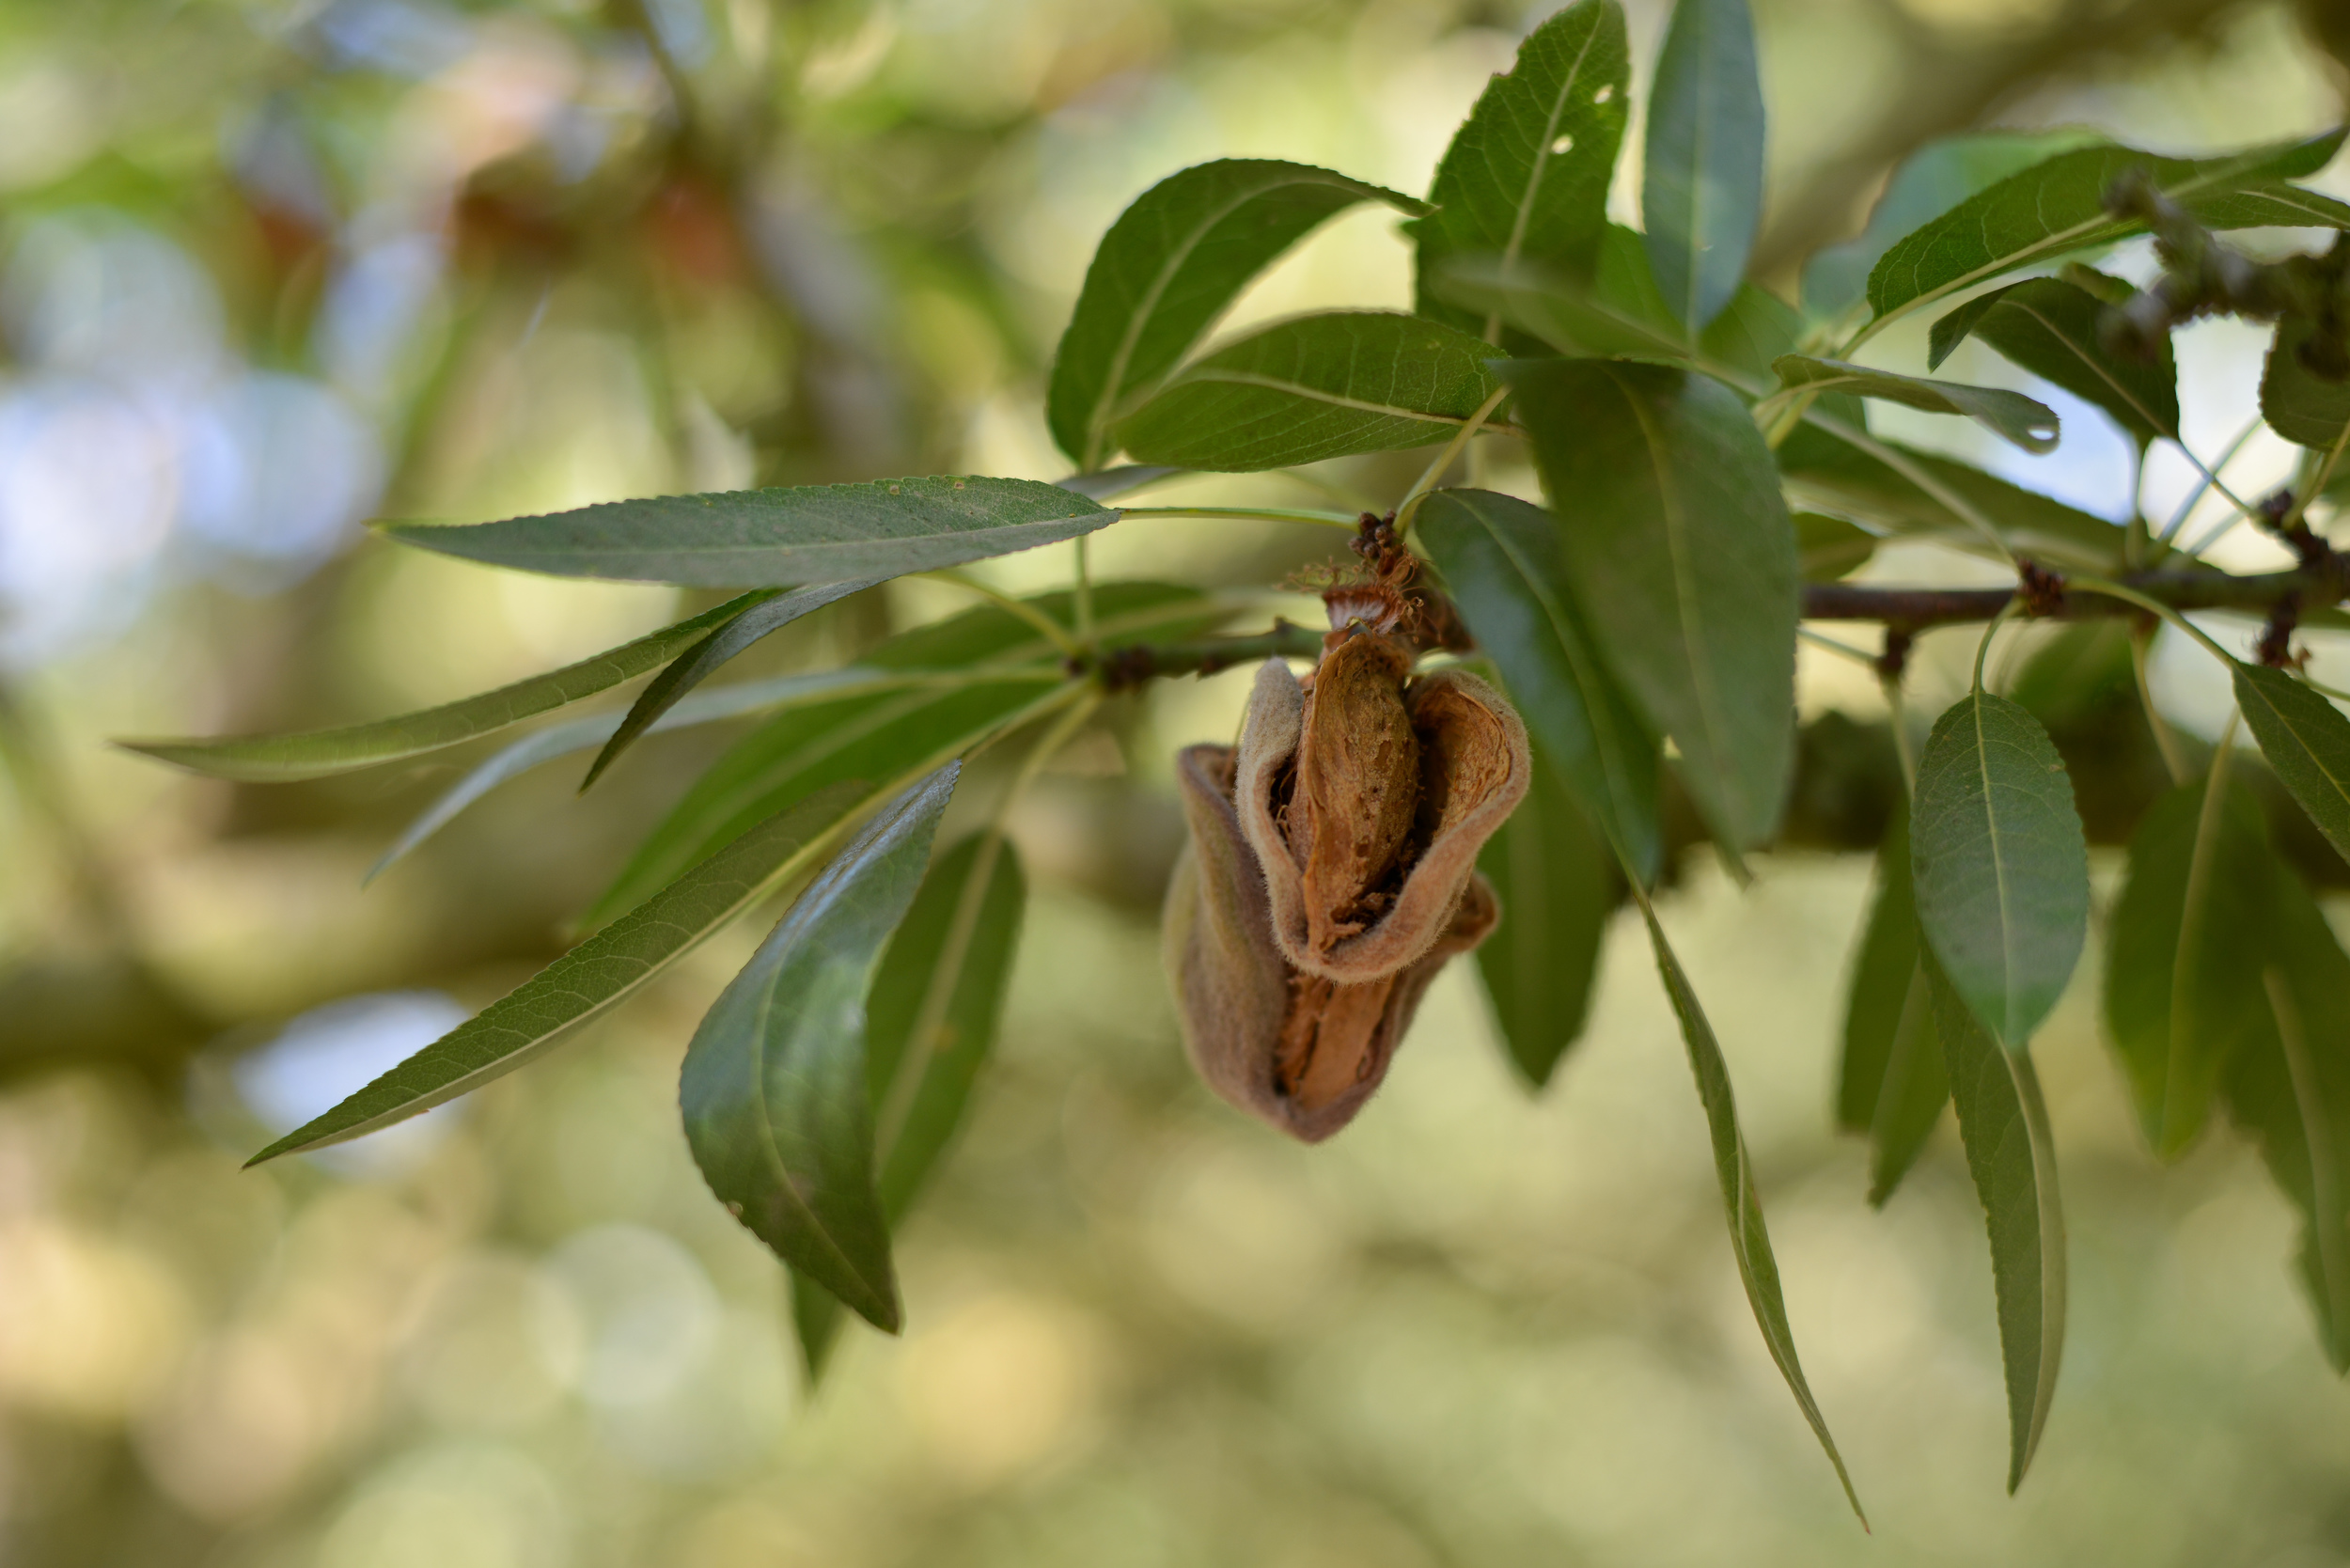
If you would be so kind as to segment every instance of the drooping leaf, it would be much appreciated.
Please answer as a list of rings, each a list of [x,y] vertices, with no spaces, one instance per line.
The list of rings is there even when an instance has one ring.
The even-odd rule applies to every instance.
[[[1976,551],[1989,550],[1980,534],[1951,502],[1968,507],[1995,529],[2008,551],[2064,570],[2107,572],[2122,570],[2125,534],[2122,527],[1955,460],[1873,437],[1815,407],[1802,431],[1819,431],[1822,440],[1786,443],[1778,453],[1789,492],[1803,505],[1875,525],[1886,532]]]
[[[2247,724],[2277,776],[2336,851],[2350,858],[2350,721],[2328,699],[2281,670],[2238,663],[2233,667],[2233,694]]]
[[[1145,404],[1113,427],[1117,443],[1138,460],[1213,471],[1261,471],[1345,455],[1424,446],[1448,440],[1498,385],[1484,364],[1500,351],[1440,323],[1397,313],[1346,312],[1313,315],[1280,322],[1187,366]]]
[[[808,796],[793,808],[771,815],[562,956],[514,991],[316,1118],[261,1151],[248,1164],[349,1140],[429,1110],[528,1063],[634,994],[762,896],[808,866],[861,796],[854,787],[844,785]]]
[[[2021,706],[1993,694],[1976,690],[1939,717],[1919,757],[1911,832],[1914,885],[1920,927],[1948,979],[1996,1041],[2011,1052],[2021,1052],[2066,986],[2085,943],[2089,902],[2086,843],[2063,762],[2039,723]]]
[[[1647,320],[1621,301],[1608,299],[1601,291],[1523,262],[1505,273],[1492,258],[1471,257],[1445,262],[1434,286],[1441,297],[1499,321],[1562,353],[1593,357],[1659,360],[1677,363],[1688,360],[1691,352],[1674,325]]]
[[[1949,1085],[1919,958],[1905,815],[1897,812],[1876,858],[1877,891],[1863,934],[1850,986],[1838,1085],[1837,1117],[1840,1127],[1870,1137],[1872,1152],[1871,1204],[1882,1206],[1920,1153],[1949,1098]]]
[[[1154,185],[1128,207],[1101,241],[1058,349],[1047,399],[1048,422],[1058,444],[1082,469],[1094,470],[1109,458],[1109,427],[1118,410],[1171,371],[1259,273],[1313,227],[1357,202],[1375,199],[1415,215],[1428,209],[1413,198],[1324,169],[1271,160],[1221,160],[1183,169]]]
[[[1797,512],[1792,515],[1797,538],[1799,572],[1805,582],[1828,582],[1845,577],[1872,558],[1877,541],[1875,536],[1847,521],[1811,512]]]
[[[459,701],[380,721],[295,734],[204,740],[125,740],[122,746],[210,776],[258,782],[290,781],[318,777],[414,757],[478,738],[607,689],[659,666],[774,595],[760,592],[743,595],[716,608],[571,666]]]
[[[1520,45],[1512,71],[1492,77],[1438,165],[1429,197],[1435,210],[1407,226],[1415,237],[1419,313],[1491,338],[1495,330],[1480,313],[1449,306],[1430,289],[1446,261],[1476,254],[1495,257],[1505,270],[1528,260],[1574,277],[1590,273],[1606,223],[1605,204],[1629,108],[1629,56],[1622,14],[1615,0],[1578,0],[1541,24]]]
[[[755,605],[682,653],[652,680],[621,719],[598,754],[580,786],[583,792],[631,745],[704,680],[766,636],[816,609],[877,584],[884,579],[871,578],[789,590]]]
[[[1518,365],[1512,371],[1520,424],[1528,431],[1545,487],[1563,520],[1557,536],[1565,572],[1608,665],[1638,704],[1680,747],[1682,776],[1722,848],[1732,855],[1771,839],[1788,786],[1794,738],[1794,651],[1799,595],[1795,539],[1770,451],[1736,396],[1710,379],[1663,367],[1558,359]]]
[[[2105,1024],[2123,1064],[2149,1146],[2164,1160],[2177,1159],[2200,1134],[2226,1065],[2249,1034],[2267,1025],[2270,1008],[2262,977],[2266,956],[2271,855],[2255,804],[2243,789],[2229,789],[2224,770],[2217,798],[2201,783],[2175,790],[2149,809],[2130,845],[2128,874],[2111,921],[2104,992]]]
[[[2151,362],[2107,354],[2099,342],[2098,322],[2105,302],[2074,283],[2056,278],[2036,278],[1982,294],[1937,321],[1932,329],[1929,368],[1937,368],[1967,336],[1980,337],[2014,364],[2102,408],[2143,447],[2158,436],[2176,437],[2179,422],[2175,359],[2167,335]]]
[[[1698,358],[1700,364],[1733,369],[1747,382],[1766,385],[1775,379],[1773,362],[1794,350],[1802,331],[1802,321],[1794,309],[1764,288],[1743,282],[1723,309],[1698,338]]]
[[[1602,938],[1620,892],[1614,855],[1588,822],[1557,769],[1538,763],[1529,793],[1480,853],[1479,868],[1493,884],[1509,917],[1476,950],[1477,962],[1511,1058],[1532,1087],[1543,1086],[1585,1026]]]
[[[713,1194],[798,1274],[818,1282],[879,1328],[895,1333],[901,1320],[887,1227],[874,1172],[874,1113],[868,1078],[867,996],[886,942],[908,910],[923,879],[932,838],[961,772],[952,761],[895,799],[807,889],[710,1010],[687,1048],[679,1096],[689,1147]]]
[[[1751,17],[1746,0],[1677,0],[1660,55],[1648,107],[1642,203],[1648,252],[1667,301],[1692,336],[1703,329],[1729,301],[1741,281],[1760,221],[1763,167],[1764,116]]]
[[[2059,416],[2043,403],[2015,392],[1906,376],[1834,360],[1788,353],[1774,362],[1772,368],[1788,388],[1815,388],[1822,392],[1843,391],[1861,398],[1888,400],[1923,411],[1966,416],[2028,452],[2043,453],[2055,448],[2060,433]]]
[[[782,712],[750,731],[706,771],[648,837],[610,887],[583,918],[591,927],[629,905],[751,822],[838,779],[862,779],[875,799],[885,796],[993,734],[1020,725],[1063,697],[1065,683],[1055,647],[1020,617],[991,604],[901,635],[862,656],[866,667],[885,670],[966,671],[970,683],[943,689],[927,685],[887,692],[856,692]],[[1146,632],[1177,638],[1214,625],[1230,613],[1193,589],[1141,583],[1098,584],[1093,594],[1097,631],[1107,636]],[[1067,592],[1028,600],[1030,607],[1065,627],[1073,626],[1073,604]]]
[[[2300,1211],[2305,1222],[2298,1265],[2315,1314],[2321,1347],[2337,1372],[2350,1372],[2350,966],[2324,914],[2293,871],[2272,860],[2265,932],[2270,945],[2261,976],[2266,1008],[2261,1027],[2251,1030],[2227,1063],[2221,1088],[2232,1121],[2256,1139],[2272,1178]]]
[[[1014,848],[999,835],[969,837],[938,857],[876,969],[867,1002],[866,1049],[869,1083],[876,1123],[876,1180],[881,1202],[893,1231],[901,1224],[961,1122],[974,1081],[993,1046],[1025,908],[1026,888]],[[841,1320],[838,1299],[794,1272],[792,1304],[802,1352],[811,1376],[820,1375]]]
[[[1872,211],[1862,235],[1815,253],[1804,266],[1801,294],[1804,309],[1814,317],[1835,319],[1865,298],[1870,270],[1899,239],[1992,183],[2095,138],[2095,133],[2074,128],[2046,132],[1977,132],[1940,139],[1922,146],[1898,169]]]
[[[1643,898],[1641,904],[1661,976],[1680,1026],[1708,1124],[1719,1188],[1723,1199],[1734,1259],[1765,1345],[1835,1469],[1854,1512],[1866,1522],[1853,1484],[1800,1367],[1749,1155],[1739,1123],[1727,1062],[1691,983],[1669,945],[1651,905]]]
[[[619,727],[623,714],[604,713],[560,721],[513,741],[473,768],[410,823],[366,873],[362,884],[372,882],[495,787],[556,758],[601,747]],[[901,689],[921,682],[851,666],[845,668],[783,676],[690,693],[647,729],[650,734],[840,695],[843,688]]]
[[[2350,427],[2350,380],[2329,382],[2311,369],[2302,357],[2302,350],[2314,335],[2314,325],[2305,317],[2288,316],[2279,322],[2265,364],[2260,390],[2260,408],[2268,426],[2288,440],[2304,447],[2329,451],[2342,445]]]
[[[2051,1405],[2063,1348],[2067,1297],[2065,1235],[2052,1137],[2035,1070],[2027,1052],[1999,1049],[1930,951],[1922,956],[1967,1164],[1986,1216],[2011,1425],[2010,1492],[2016,1490],[2033,1456]]]
[[[1115,523],[1120,514],[1061,486],[1020,479],[943,476],[619,501],[558,513],[459,526],[392,523],[382,530],[400,541],[478,562],[561,576],[663,582],[690,587],[792,586],[876,579],[952,566],[1078,537]]]
[[[1554,776],[1605,837],[1617,843],[1643,881],[1654,879],[1663,851],[1658,814],[1658,746],[1598,656],[1586,623],[1565,582],[1557,521],[1538,507],[1508,495],[1480,490],[1443,490],[1427,495],[1414,525],[1473,634],[1500,672],[1542,756],[1538,773]]]
[[[2272,196],[2259,195],[2277,180],[2312,173],[2330,160],[2343,139],[2340,132],[2276,143],[2224,156],[2196,160],[2162,158],[2120,146],[2097,145],[2063,152],[1992,184],[1906,235],[1888,249],[1870,274],[1868,295],[1875,316],[1939,298],[2001,274],[2142,231],[2142,225],[2110,215],[2103,204],[2115,180],[2127,171],[2143,170],[2160,191],[2213,227],[2275,224],[2280,208]]]

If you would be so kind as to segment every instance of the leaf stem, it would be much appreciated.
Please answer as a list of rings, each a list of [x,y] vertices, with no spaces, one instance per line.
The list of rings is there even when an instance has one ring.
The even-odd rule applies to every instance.
[[[1984,691],[1984,673],[1987,655],[1995,636],[2003,625],[2021,606],[2021,597],[2012,597],[1988,622],[1982,637],[1973,667],[1971,691],[1979,696]]]
[[[1509,395],[1510,389],[1507,385],[1497,388],[1484,400],[1424,471],[1400,502],[1396,510],[1396,529],[1401,534],[1407,534],[1420,501],[1473,438],[1482,429],[1493,413]]]
[[[1073,637],[1070,631],[1031,604],[1006,593],[960,569],[939,569],[916,574],[923,578],[946,583],[975,593],[1019,619],[1042,635],[1060,652],[1070,658],[1083,657],[1087,647],[1080,638],[1090,635],[1090,599],[1085,586],[1085,539],[1077,539],[1080,590],[1078,598],[1079,636]]]
[[[2143,710],[2159,752],[2175,786],[2184,786],[2192,780],[2193,771],[2174,729],[2161,713],[2152,693],[2149,670],[2149,654],[2153,627],[2133,630],[2131,640],[2134,673]]]
[[[2178,507],[2157,538],[2159,542],[2170,544],[2182,527],[2194,508],[2217,481],[2217,473],[2230,463],[2264,423],[2263,416],[2255,414],[2225,448],[2213,465],[2206,467],[2198,463],[2202,478]],[[2174,437],[2174,443],[2194,462],[2194,454]],[[2244,509],[2241,501],[2230,496],[2240,515]],[[2206,544],[2220,531],[2217,529],[2202,541]],[[2232,525],[2236,516],[2232,516],[2222,527]],[[2189,554],[2201,554],[2199,546]]]
[[[1199,507],[1140,507],[1121,509],[1124,516],[1130,518],[1146,516],[1239,519],[1308,524],[1354,529],[1359,524],[1359,516],[1335,512],[1287,509]]]
[[[2066,588],[2111,597],[2155,614],[2193,637],[2226,666],[2232,667],[2236,662],[2217,641],[2191,623],[2175,608],[2131,588],[2093,576],[2076,575],[2066,579]]]

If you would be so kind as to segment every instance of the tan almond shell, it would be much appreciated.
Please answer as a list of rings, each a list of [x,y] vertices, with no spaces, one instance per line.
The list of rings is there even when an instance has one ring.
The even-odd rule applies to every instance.
[[[1292,971],[1273,938],[1266,886],[1233,804],[1234,747],[1196,745],[1178,753],[1176,772],[1190,839],[1169,887],[1163,921],[1163,951],[1187,1052],[1208,1087],[1227,1103],[1305,1142],[1320,1142],[1346,1125],[1379,1087],[1429,985],[1447,961],[1480,943],[1499,921],[1499,902],[1484,879],[1475,876],[1440,939],[1400,974],[1378,979],[1389,991],[1353,1086],[1324,1105],[1309,1108],[1281,1091],[1277,1070],[1282,1027],[1291,1002]]]
[[[1507,701],[1485,682],[1460,669],[1443,669],[1415,678],[1405,698],[1417,728],[1423,728],[1422,792],[1435,806],[1436,828],[1387,909],[1364,931],[1323,945],[1314,941],[1304,872],[1311,846],[1293,845],[1277,805],[1277,790],[1296,759],[1308,718],[1308,696],[1284,663],[1270,660],[1259,671],[1242,731],[1234,792],[1242,828],[1264,870],[1274,935],[1284,956],[1297,968],[1339,981],[1357,984],[1392,975],[1426,952],[1443,936],[1472,876],[1478,854],[1523,798],[1531,781],[1531,761],[1524,726]]]

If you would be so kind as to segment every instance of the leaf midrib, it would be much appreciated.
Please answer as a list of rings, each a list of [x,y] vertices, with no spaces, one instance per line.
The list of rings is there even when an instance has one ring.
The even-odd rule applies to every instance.
[[[1514,212],[1512,227],[1502,254],[1504,274],[1517,260],[1558,133],[1558,125],[1585,62],[1604,28],[1596,15],[1563,80],[1547,117],[1524,193]]]
[[[1200,368],[1183,373],[1170,392],[1203,384],[1223,384],[1278,391],[1335,407],[1383,416],[1399,417],[1458,427],[1466,423],[1466,416],[1452,416],[1374,402],[1261,373],[1221,368]]]
[[[2011,915],[2009,880],[1988,760],[1988,739],[1983,721],[1986,706],[1983,694],[1979,690],[1971,696],[1969,715],[1975,733],[1978,771],[1983,791],[1983,810],[1997,892],[2001,933],[2003,1008],[2001,1029],[1997,1043],[2008,1050],[2016,1013],[2016,980],[2015,926]]]

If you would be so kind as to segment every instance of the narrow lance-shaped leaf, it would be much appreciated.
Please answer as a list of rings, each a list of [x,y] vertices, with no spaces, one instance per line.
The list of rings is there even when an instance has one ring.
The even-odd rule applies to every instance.
[[[1681,1028],[1706,1117],[1734,1256],[1746,1292],[1767,1349],[1833,1466],[1855,1513],[1866,1520],[1851,1481],[1800,1367],[1747,1149],[1740,1127],[1726,1060],[1695,993],[1647,900],[1639,900],[1662,978]]]
[[[2315,325],[2304,317],[2288,317],[2279,322],[2265,364],[2260,390],[2260,410],[2270,428],[2296,445],[2329,452],[2342,446],[2350,427],[2350,380],[2329,380],[2311,370],[2301,355],[2315,333]]]
[[[2328,699],[2281,670],[2237,663],[2233,667],[2234,695],[2245,720],[2276,774],[2337,852],[2350,859],[2350,721]]]
[[[1540,263],[1571,276],[1591,270],[1606,225],[1606,199],[1629,110],[1629,56],[1622,10],[1612,0],[1578,0],[1537,26],[1521,44],[1511,72],[1492,77],[1439,164],[1429,196],[1436,211],[1408,225],[1417,242],[1418,307],[1420,313],[1491,337],[1480,313],[1447,306],[1431,289],[1448,259],[1471,255],[1491,255],[1505,271],[1525,260]]]
[[[1188,366],[1143,406],[1114,427],[1119,444],[1138,460],[1215,471],[1261,471],[1359,453],[1425,446],[1447,440],[1499,385],[1485,366],[1499,351],[1434,321],[1391,313],[1350,312],[1306,316],[1274,325]]]
[[[1516,497],[1478,490],[1445,490],[1429,494],[1414,524],[1473,634],[1500,672],[1542,756],[1537,775],[1552,774],[1645,881],[1653,881],[1661,857],[1657,743],[1599,659],[1581,614],[1567,589],[1559,550],[1559,523],[1543,510]]]
[[[1769,450],[1737,397],[1706,377],[1653,366],[1563,360],[1521,364],[1512,370],[1520,423],[1529,431],[1546,491],[1559,518],[1559,545],[1567,576],[1608,663],[1634,698],[1680,746],[1683,776],[1721,849],[1731,856],[1769,840],[1776,829],[1793,761],[1794,644],[1799,593],[1794,533]]]
[[[1847,576],[1872,558],[1878,541],[1873,534],[1845,520],[1810,512],[1796,512],[1793,518],[1797,536],[1799,568],[1803,580],[1808,583],[1834,581]]]
[[[973,1084],[994,1045],[1026,898],[1015,848],[1000,835],[983,834],[965,839],[939,856],[877,967],[868,999],[867,1074],[877,1123],[877,1189],[892,1230],[901,1224],[962,1122]],[[792,1305],[802,1350],[812,1376],[821,1371],[840,1322],[838,1302],[829,1293],[794,1273]]]
[[[1923,411],[1969,417],[2027,452],[2044,453],[2057,447],[2060,431],[2059,416],[2049,407],[2019,393],[1902,375],[1833,360],[1788,353],[1776,360],[1772,367],[1785,387],[1846,392],[1861,398],[1888,400]]]
[[[1778,452],[1788,489],[1801,503],[1876,525],[1888,532],[1984,553],[1992,549],[1955,505],[1962,505],[1992,525],[2006,551],[2070,570],[2104,572],[2121,570],[2125,536],[2124,528],[1955,460],[1871,436],[1845,422],[1830,424],[1825,400],[1806,416],[1806,428],[1834,438],[1800,444],[1791,439]]]
[[[1677,0],[1660,56],[1648,107],[1642,206],[1649,254],[1665,297],[1691,335],[1704,328],[1739,287],[1760,222],[1763,168],[1764,112],[1758,72],[1752,21],[1746,0]]]
[[[2107,302],[2071,280],[2039,277],[1982,294],[1935,321],[1931,334],[1929,368],[1936,368],[1969,336],[1980,337],[2014,364],[2104,409],[2142,447],[2158,437],[2176,438],[2179,423],[2175,361],[2169,337],[2162,337],[2155,356],[2144,361],[2109,355],[2100,343],[2098,322]],[[2096,277],[2084,268],[2069,275]],[[2125,293],[2129,286],[2110,279]]]
[[[1870,272],[1888,250],[1904,236],[1990,184],[2096,138],[2093,133],[2072,128],[2048,132],[1973,132],[1927,143],[1900,166],[1878,200],[1860,237],[1817,251],[1805,265],[1800,294],[1806,312],[1815,317],[1836,318],[1865,299]]]
[[[478,738],[607,689],[661,666],[770,597],[770,592],[745,594],[710,611],[568,666],[459,701],[384,720],[304,733],[208,740],[125,740],[118,745],[210,776],[258,782],[290,781],[322,776],[416,756]]]
[[[603,713],[552,724],[509,744],[473,768],[407,825],[368,871],[362,885],[383,874],[477,801],[505,782],[557,758],[601,747],[615,732],[625,715]],[[902,677],[851,666],[702,690],[687,696],[648,729],[653,733],[839,696],[843,688],[901,688],[916,683]]]
[[[2261,975],[2267,1009],[2262,1027],[2250,1032],[2228,1063],[2222,1087],[2231,1119],[2257,1140],[2271,1176],[2304,1216],[2299,1269],[2316,1318],[2321,1347],[2337,1372],[2350,1372],[2350,963],[2326,917],[2296,876],[2280,862],[2270,861],[2270,905],[2263,927],[2270,945]]]
[[[2019,1053],[2063,991],[2086,941],[2089,901],[2086,843],[2063,762],[2037,720],[2016,703],[1977,690],[1943,713],[1919,757],[1911,833],[1915,893],[1921,930],[1951,984],[1998,1043]]]
[[[900,796],[809,886],[705,1016],[687,1050],[679,1090],[688,1144],[711,1189],[737,1218],[788,1262],[884,1331],[896,1332],[901,1320],[886,1220],[875,1181],[873,1116],[867,1062],[867,995],[885,945],[911,904],[923,878],[932,838],[959,776],[960,763],[950,763]]]
[[[680,655],[646,686],[605,743],[580,785],[583,792],[632,744],[703,681],[760,640],[812,611],[883,581],[878,577],[790,590],[756,605]]]
[[[2009,1491],[2019,1486],[2044,1429],[2061,1360],[2067,1303],[2065,1237],[2051,1132],[2037,1077],[2028,1053],[1999,1049],[1930,951],[1922,957],[1969,1169],[1986,1217],[2011,1425]]]
[[[2213,227],[2246,227],[2292,221],[2264,191],[2276,181],[2314,172],[2329,161],[2343,140],[2340,131],[2315,137],[2297,138],[2201,161],[2160,158],[2124,147],[2099,145],[2064,152],[1997,182],[1919,227],[1888,249],[1870,274],[1868,299],[1879,319],[1917,302],[1930,301],[2014,270],[2142,231],[2142,224],[2110,215],[2104,202],[2115,180],[2126,171],[2143,170],[2161,192]]]
[[[1840,1127],[1870,1136],[1872,1154],[1870,1202],[1882,1207],[1921,1152],[1950,1097],[1949,1084],[1919,959],[1905,811],[1891,823],[1876,858],[1877,893],[1865,926],[1849,992],[1838,1083],[1837,1118]]]
[[[1104,501],[1183,474],[1184,470],[1172,466],[1123,465],[1093,472],[1074,474],[1055,481],[1060,487],[1099,501]]]
[[[459,526],[395,523],[383,531],[403,542],[486,564],[561,576],[663,582],[692,587],[815,585],[879,578],[952,566],[1078,537],[1115,523],[1121,514],[1061,486],[1023,479],[944,476],[619,501],[558,513]]]
[[[1047,399],[1048,423],[1059,447],[1085,469],[1096,469],[1110,457],[1109,427],[1119,408],[1170,372],[1258,273],[1315,227],[1358,201],[1377,200],[1414,214],[1428,209],[1413,198],[1324,169],[1270,160],[1223,160],[1183,169],[1143,193],[1115,222],[1097,249],[1058,353]]]
[[[1016,727],[1064,698],[1068,688],[1057,649],[1021,616],[990,604],[901,635],[862,656],[868,669],[964,674],[957,684],[852,693],[783,711],[747,733],[701,776],[653,830],[583,919],[591,927],[630,905],[752,822],[840,778],[863,779],[878,799],[995,733]],[[1097,584],[1093,596],[1096,631],[1105,638],[1147,633],[1172,639],[1196,635],[1226,619],[1230,611],[1193,589],[1150,583]],[[1065,627],[1073,626],[1073,595],[1061,591],[1026,600],[1027,608]]]
[[[807,865],[860,795],[846,785],[810,796],[794,808],[768,818],[572,949],[479,1014],[396,1066],[326,1112],[259,1152],[249,1164],[349,1140],[422,1113],[523,1066],[630,996],[777,885]]]
[[[2255,805],[2242,789],[2229,789],[2223,768],[2216,795],[2202,783],[2173,791],[2148,810],[2131,842],[2128,875],[2112,917],[2104,994],[2106,1026],[2123,1063],[2145,1136],[2157,1155],[2167,1160],[2182,1155],[2201,1129],[2223,1070],[2249,1035],[2268,1026],[2270,1010],[2262,976],[2269,949],[2270,855]]]
[[[1605,841],[1590,825],[1558,769],[1538,761],[1528,794],[1480,853],[1479,866],[1496,892],[1509,917],[1476,950],[1477,962],[1510,1056],[1530,1086],[1543,1086],[1584,1028],[1602,941],[1620,892],[1613,856]]]

